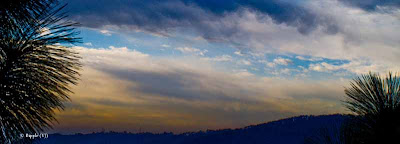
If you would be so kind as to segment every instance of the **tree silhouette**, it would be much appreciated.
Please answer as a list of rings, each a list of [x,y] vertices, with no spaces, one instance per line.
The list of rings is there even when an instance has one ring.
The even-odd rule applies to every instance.
[[[0,143],[5,144],[19,141],[25,143],[30,141],[20,140],[20,134],[31,134],[38,133],[47,128],[51,128],[52,122],[56,120],[54,116],[54,109],[64,109],[63,102],[67,100],[70,92],[69,85],[77,82],[79,74],[77,71],[81,66],[78,54],[65,46],[79,41],[79,38],[75,37],[77,33],[73,28],[76,23],[65,20],[66,16],[61,10],[66,6],[61,4],[56,0],[2,0],[0,6],[0,113]]]
[[[350,130],[347,131],[349,135],[359,143],[392,143],[398,140],[398,136],[400,136],[400,77],[389,72],[389,74],[384,78],[374,73],[370,73],[354,79],[351,83],[351,87],[345,89],[347,100],[345,101],[346,107],[358,116],[350,122]]]

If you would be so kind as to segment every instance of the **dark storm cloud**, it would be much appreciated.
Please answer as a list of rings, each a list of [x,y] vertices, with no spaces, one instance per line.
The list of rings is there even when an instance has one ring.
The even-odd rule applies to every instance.
[[[361,8],[368,11],[372,11],[376,10],[378,6],[383,6],[394,7],[399,8],[400,6],[400,1],[398,0],[338,0],[340,1],[351,6],[353,6]]]
[[[320,20],[317,16],[294,0],[295,1],[273,0],[236,0],[214,1],[192,0],[181,0],[186,4],[193,4],[200,7],[205,10],[210,11],[214,14],[221,15],[227,12],[233,12],[243,7],[249,8],[268,15],[278,24],[284,23],[298,28],[299,32],[305,34],[311,31],[315,28],[322,23],[326,23]],[[327,28],[332,30],[335,28]]]
[[[117,0],[113,1],[107,0],[66,0],[69,5],[69,11],[72,18],[87,27],[96,28],[100,28],[106,25],[113,25],[124,28],[141,30],[149,32],[167,35],[171,30],[178,28],[193,28],[202,35],[205,39],[218,39],[222,36],[227,37],[234,35],[238,32],[237,23],[232,19],[228,24],[221,20],[228,14],[238,12],[240,13],[241,8],[245,8],[265,14],[271,17],[278,24],[284,23],[297,28],[300,33],[306,34],[313,30],[319,26],[324,26],[331,33],[335,33],[337,29],[333,22],[318,18],[318,17],[299,3],[295,2],[290,3],[280,0],[236,0],[214,1],[192,0],[171,0],[167,1],[159,0]]]

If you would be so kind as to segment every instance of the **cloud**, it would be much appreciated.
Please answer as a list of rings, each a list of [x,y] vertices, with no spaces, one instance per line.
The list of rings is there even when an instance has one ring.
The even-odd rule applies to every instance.
[[[84,43],[85,46],[93,46],[91,42],[86,42],[88,43]]]
[[[290,69],[286,68],[282,69],[281,68],[281,73],[284,74],[289,75],[291,71]]]
[[[203,56],[204,54],[208,52],[208,50],[202,50],[190,47],[178,47],[174,49],[183,52],[181,53],[186,53],[199,55]]]
[[[390,70],[395,71],[400,69],[398,65],[400,50],[399,45],[400,13],[396,2],[368,0],[364,2],[335,0],[291,1],[284,0],[256,1],[205,2],[192,0],[151,1],[85,1],[71,0],[69,7],[76,10],[71,10],[73,19],[81,23],[86,27],[94,28],[107,35],[116,31],[123,32],[137,31],[166,36],[189,31],[196,36],[195,41],[210,41],[227,43],[238,49],[234,50],[235,55],[241,56],[243,50],[255,59],[239,59],[233,69],[226,69],[214,61],[233,61],[232,56],[224,54],[213,57],[197,57],[204,55],[207,51],[191,47],[179,47],[174,49],[188,55],[173,58],[157,57],[125,47],[96,48],[74,47],[83,56],[84,70],[82,81],[71,100],[77,104],[61,115],[61,121],[77,127],[93,127],[106,126],[119,128],[140,129],[136,126],[148,127],[147,131],[180,131],[197,130],[207,128],[229,128],[273,120],[289,116],[304,114],[322,114],[344,112],[340,101],[343,95],[343,86],[347,86],[348,79],[322,80],[308,79],[310,72],[325,72],[329,74],[344,72],[360,74],[370,71],[384,73]],[[271,73],[274,77],[262,77],[240,67],[244,65],[258,65],[252,62],[265,63],[268,67],[289,66],[296,59],[279,57],[267,63],[264,59],[257,61],[256,58],[262,58],[267,54],[296,56],[297,60],[306,61],[306,65],[292,69],[288,67],[273,69]],[[292,74],[301,71],[299,80],[278,76]],[[121,124],[109,124],[117,121]],[[334,63],[333,59],[342,63]],[[207,123],[211,119],[213,123]]]
[[[300,55],[299,59],[306,58],[311,61],[317,61],[320,59],[328,59],[350,61],[364,65],[358,68],[368,68],[372,71],[377,69],[368,65],[379,66],[386,69],[378,71],[393,71],[400,70],[400,68],[396,63],[400,60],[398,56],[400,54],[399,41],[393,38],[400,36],[397,31],[400,27],[399,17],[400,13],[399,9],[389,9],[390,12],[383,13],[369,12],[358,8],[350,7],[337,1],[329,1],[318,0],[314,1],[306,1],[305,6],[321,18],[328,19],[336,22],[337,33],[327,33],[324,27],[318,28],[306,35],[299,33],[296,28],[286,25],[274,23],[272,18],[266,17],[261,20],[257,18],[261,14],[250,11],[244,12],[240,17],[232,15],[226,19],[234,19],[238,23],[241,34],[231,37],[232,41],[243,44],[240,48],[248,48],[254,53],[263,54]],[[272,62],[268,65],[274,67],[276,64]],[[353,70],[349,72],[358,72],[362,70]],[[325,11],[328,7],[331,11]]]
[[[239,56],[243,56],[244,54],[241,53],[241,51],[236,51],[233,53]]]
[[[268,65],[266,66],[271,67],[275,67],[276,64],[272,62],[270,62],[266,64]]]
[[[378,9],[380,8],[378,7],[400,7],[400,1],[396,0],[365,0],[361,1],[357,0],[338,0],[348,5],[361,8],[368,11],[374,11]]]
[[[236,13],[240,15],[243,10],[247,10],[259,13],[262,15],[267,15],[273,19],[274,23],[286,25],[294,27],[302,34],[307,34],[319,27],[323,27],[335,34],[335,23],[326,19],[320,19],[317,14],[304,7],[301,2],[292,2],[277,0],[266,0],[252,1],[232,0],[221,2],[206,2],[199,0],[182,0],[160,1],[155,0],[139,1],[122,0],[118,1],[96,0],[89,0],[85,1],[77,0],[69,0],[68,2],[72,19],[76,20],[86,27],[102,29],[101,28],[109,26],[114,26],[120,29],[135,31],[142,31],[164,35],[169,35],[170,32],[183,28],[188,28],[193,29],[201,35],[205,39],[213,41],[226,40],[226,37],[230,37],[237,34],[241,30],[237,29],[238,25],[235,21],[225,21],[225,17]],[[265,19],[261,15],[260,20]]]
[[[196,58],[157,58],[141,52],[123,47],[115,47],[111,46],[107,49],[99,48],[93,49],[82,47],[72,47],[82,55],[84,67],[80,84],[73,88],[74,94],[71,98],[74,105],[70,105],[66,110],[57,114],[60,124],[55,127],[56,132],[64,131],[83,132],[99,131],[103,128],[119,131],[127,130],[135,132],[139,127],[146,128],[144,131],[158,132],[169,131],[179,132],[226,128],[239,127],[246,125],[268,121],[301,114],[322,114],[343,112],[340,101],[343,89],[341,81],[314,81],[284,80],[277,78],[256,76],[244,69],[233,71],[223,69],[219,66],[208,61]],[[213,123],[206,123],[212,118]]]
[[[397,31],[400,27],[400,13],[397,1],[384,0],[386,1],[370,0],[361,2],[353,0],[348,1],[340,0],[289,1],[280,1],[276,0],[264,1],[238,1],[232,0],[228,2],[206,2],[194,0],[151,1],[132,1],[124,0],[116,2],[100,1],[81,1],[71,0],[69,5],[72,10],[72,18],[80,22],[87,27],[120,31],[142,31],[167,36],[188,30],[194,33],[197,39],[227,43],[237,48],[239,52],[245,49],[250,53],[255,53],[261,55],[266,53],[299,55],[298,59],[306,58],[310,61],[316,61],[320,58],[325,59],[335,59],[353,61],[363,61],[360,63],[371,63],[375,65],[382,64],[390,70],[399,70],[397,63],[400,52],[399,42],[396,38],[400,36]]]
[[[293,63],[293,61],[289,59],[281,58],[277,58],[272,61],[274,62],[267,62],[267,66],[270,67],[275,67],[277,65],[282,65],[286,66],[292,63]]]
[[[130,50],[125,47],[117,48],[112,46],[108,49],[92,49],[80,47],[75,47],[84,57],[83,63],[87,66],[115,76],[122,80],[126,80],[132,82],[136,82],[135,87],[147,93],[152,93],[151,89],[157,92],[159,88],[168,91],[191,91],[195,93],[198,93],[217,90],[218,92],[220,88],[234,90],[231,92],[227,90],[223,96],[241,98],[250,98],[247,96],[239,96],[233,92],[237,89],[243,89],[240,91],[246,91],[251,93],[259,90],[263,91],[267,90],[263,87],[267,84],[263,82],[274,81],[274,79],[264,77],[256,78],[260,76],[246,77],[239,77],[235,74],[243,72],[249,72],[246,70],[241,70],[229,72],[229,70],[217,69],[219,66],[197,58],[190,59],[158,59],[147,54],[142,53],[135,50]],[[273,97],[291,97],[288,95],[270,95]],[[200,94],[206,97],[215,97],[211,94]],[[179,94],[159,94],[161,95],[170,96],[177,95]],[[135,61],[135,63],[123,63],[123,61]],[[188,94],[188,98],[197,94]],[[285,69],[282,71],[291,71]],[[202,98],[199,94],[198,98]],[[252,98],[258,99],[256,96]],[[140,88],[142,84],[143,88]]]
[[[100,30],[100,34],[101,32],[102,34],[107,36],[111,36],[112,34],[111,35],[112,32],[108,30]]]
[[[203,58],[203,59],[211,61],[222,62],[232,61],[232,57],[229,55],[220,55],[222,56],[218,56],[211,58]]]
[[[255,75],[253,74],[246,69],[242,69],[235,71],[235,74],[233,75],[240,77],[250,77]]]
[[[187,47],[177,47],[179,48],[175,48],[175,49],[180,51],[184,53],[189,53],[200,52],[200,50],[195,48]]]
[[[309,61],[320,61],[324,59],[322,58],[315,57],[307,58],[306,58],[302,56],[297,56],[294,58],[300,59],[298,60]]]
[[[293,62],[291,61],[293,60],[282,58],[276,58],[278,59],[274,59],[273,62],[280,65],[285,65],[285,66]]]
[[[251,65],[253,64],[249,61],[244,59],[243,59],[239,60],[237,63],[240,65],[248,65],[246,66]]]
[[[170,45],[164,44],[160,46],[166,48],[172,47]]]
[[[324,62],[314,64],[310,64],[308,69],[311,70],[321,72],[332,72],[340,70],[346,70],[347,72],[351,72],[357,74],[365,74],[371,71],[371,72],[386,73],[389,68],[384,65],[380,64],[375,64],[367,63],[363,61],[351,61],[353,62],[346,63],[339,65],[335,65]]]
[[[396,38],[400,36],[397,31],[400,27],[400,13],[397,1],[386,0],[382,1],[376,0],[359,1],[353,0],[331,0],[285,1],[272,0],[250,1],[237,1],[233,0],[221,2],[206,2],[194,0],[151,1],[132,1],[124,0],[116,2],[100,1],[83,1],[71,0],[70,5],[72,18],[80,22],[85,26],[98,29],[109,28],[122,31],[142,31],[167,36],[188,30],[194,33],[197,39],[204,39],[215,42],[225,42],[232,45],[241,51],[245,49],[251,53],[263,54],[267,53],[282,54],[291,54],[303,56],[310,56],[309,61],[318,61],[315,58],[363,61],[362,63],[375,63],[372,65],[382,64],[393,70],[399,70],[397,63],[400,52],[398,47],[400,43]]]

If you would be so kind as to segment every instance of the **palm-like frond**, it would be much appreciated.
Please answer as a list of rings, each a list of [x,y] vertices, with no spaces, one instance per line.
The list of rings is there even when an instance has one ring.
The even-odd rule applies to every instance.
[[[346,95],[350,98],[347,102],[347,107],[354,112],[360,115],[378,115],[383,112],[395,110],[399,108],[400,104],[400,78],[397,76],[390,73],[387,77],[383,79],[377,74],[370,73],[369,75],[362,75],[361,79],[360,77],[356,78],[351,84],[351,88],[345,90]]]
[[[354,135],[359,137],[356,139],[362,139],[366,143],[385,143],[386,141],[390,142],[390,139],[396,140],[397,136],[400,136],[400,77],[391,73],[388,74],[386,78],[381,78],[378,74],[370,73],[357,78],[355,78],[351,83],[351,87],[344,90],[348,98],[346,101],[346,107],[358,115],[358,119],[354,120],[352,126],[357,127],[357,131]]]
[[[77,34],[73,27],[76,23],[65,21],[66,15],[60,12],[64,6],[60,6],[58,2],[54,0],[6,0],[1,2],[0,9],[0,102],[0,143],[10,143],[18,139],[20,134],[31,133],[38,133],[46,128],[51,127],[51,122],[55,120],[54,115],[54,109],[63,109],[63,102],[68,99],[68,94],[70,93],[69,84],[76,84],[79,74],[77,71],[81,66],[78,54],[72,51],[68,47],[59,45],[63,43],[72,43],[80,41],[74,36]]]

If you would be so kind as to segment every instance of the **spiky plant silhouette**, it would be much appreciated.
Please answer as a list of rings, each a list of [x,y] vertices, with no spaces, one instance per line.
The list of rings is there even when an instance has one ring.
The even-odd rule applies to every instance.
[[[56,0],[2,0],[0,6],[0,143],[5,144],[20,141],[20,134],[32,134],[41,132],[47,128],[51,128],[52,123],[56,120],[54,116],[54,109],[64,109],[63,102],[67,100],[71,91],[69,85],[76,84],[79,74],[77,71],[81,65],[79,61],[80,57],[64,44],[78,42],[80,39],[75,37],[77,33],[73,27],[78,24],[65,20],[66,16],[61,10],[66,6],[61,4]],[[30,141],[22,141],[26,143]]]
[[[352,128],[346,132],[358,143],[396,143],[400,134],[400,77],[389,72],[389,73],[386,77],[382,77],[378,74],[369,72],[371,73],[355,78],[351,83],[351,87],[345,89],[347,100],[345,101],[346,107],[357,115],[356,119],[353,119],[348,126]]]

